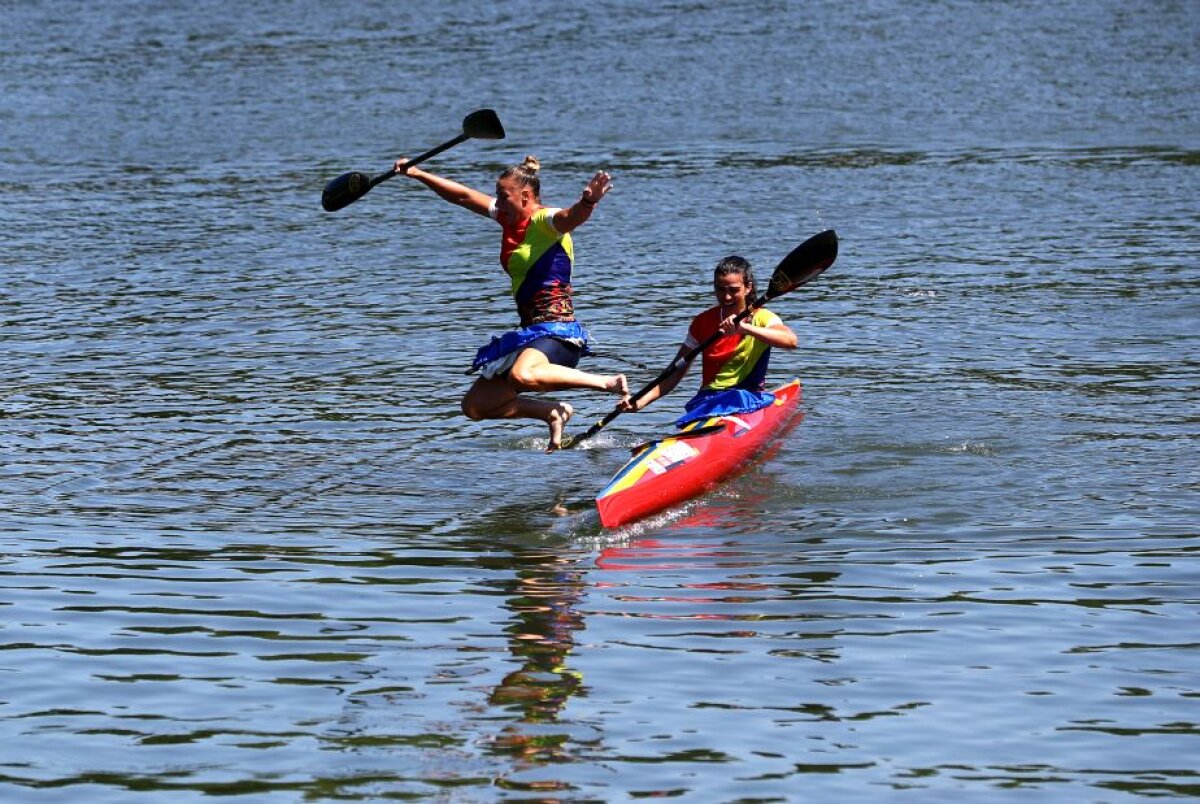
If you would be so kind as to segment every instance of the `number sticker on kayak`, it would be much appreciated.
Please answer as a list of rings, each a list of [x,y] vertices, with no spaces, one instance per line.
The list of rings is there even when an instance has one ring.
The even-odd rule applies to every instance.
[[[677,465],[699,454],[697,450],[684,441],[672,441],[662,445],[648,463],[647,468],[656,475],[660,475]]]

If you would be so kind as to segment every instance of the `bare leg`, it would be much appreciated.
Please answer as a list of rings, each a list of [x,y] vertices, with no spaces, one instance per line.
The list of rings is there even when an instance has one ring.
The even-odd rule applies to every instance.
[[[592,374],[575,369],[550,363],[547,357],[536,349],[527,348],[521,352],[509,373],[510,382],[517,391],[528,391],[539,392],[583,388],[605,391],[622,396],[628,395],[629,390],[625,376],[621,374],[611,375]]]
[[[520,353],[507,377],[481,378],[474,383],[462,400],[462,411],[472,419],[534,418],[546,422],[549,428],[548,453],[560,449],[563,430],[573,414],[573,407],[567,403],[522,396],[523,391],[549,391],[576,388],[588,388],[610,392],[627,398],[629,391],[625,375],[595,375],[550,363],[546,356],[535,349],[527,348]]]
[[[505,378],[481,379],[474,383],[462,401],[462,411],[472,420],[518,418],[531,418],[546,422],[549,428],[549,442],[547,453],[560,449],[563,429],[573,414],[573,408],[570,404],[519,395]]]
[[[555,408],[555,403],[531,397],[520,396],[510,385],[506,378],[479,378],[472,386],[464,397],[461,406],[464,414],[473,420],[517,418],[532,418],[548,421],[551,411]]]

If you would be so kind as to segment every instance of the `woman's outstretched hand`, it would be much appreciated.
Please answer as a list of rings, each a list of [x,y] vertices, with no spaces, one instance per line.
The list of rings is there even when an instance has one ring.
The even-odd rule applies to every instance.
[[[612,188],[613,184],[611,176],[606,171],[600,170],[595,173],[584,188],[582,195],[583,200],[588,204],[593,205],[606,195]]]

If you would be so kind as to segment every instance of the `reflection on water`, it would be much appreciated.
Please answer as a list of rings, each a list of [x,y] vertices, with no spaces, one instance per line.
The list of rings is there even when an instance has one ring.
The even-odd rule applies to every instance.
[[[586,589],[585,574],[573,558],[558,556],[554,550],[536,549],[516,552],[511,558],[517,575],[504,589],[512,618],[504,630],[508,637],[512,656],[519,667],[506,674],[488,698],[489,704],[520,714],[520,720],[506,727],[492,744],[492,748],[530,762],[549,762],[565,758],[564,745],[571,737],[555,726],[562,710],[572,696],[585,691],[582,673],[570,666],[576,631],[584,629],[584,618],[579,608]]]
[[[974,786],[1195,795],[1198,781],[1184,758],[1200,727],[1194,712],[1194,641],[1157,623],[1184,619],[1197,603],[1186,563],[1195,538],[1183,535],[1058,534],[1015,527],[956,534],[897,524],[890,535],[867,535],[862,525],[773,510],[753,489],[770,486],[766,470],[740,479],[693,512],[646,533],[596,536],[593,544],[548,535],[554,521],[577,526],[539,506],[492,510],[466,529],[423,545],[377,532],[368,551],[342,533],[284,547],[249,541],[216,546],[179,534],[159,548],[141,539],[98,534],[96,546],[5,541],[3,664],[10,669],[1,728],[9,749],[0,777],[17,787],[103,785],[111,789],[240,793],[326,788],[348,796],[397,795],[494,786],[514,793],[602,797],[617,790],[644,795],[741,796],[733,782],[752,773],[761,796],[791,796],[796,784],[834,785],[829,775],[897,789]],[[51,739],[90,745],[65,774],[43,763],[38,751]],[[317,783],[295,770],[310,743],[343,760]],[[960,711],[1005,712],[985,730]],[[515,524],[512,537],[487,538],[496,517]]]

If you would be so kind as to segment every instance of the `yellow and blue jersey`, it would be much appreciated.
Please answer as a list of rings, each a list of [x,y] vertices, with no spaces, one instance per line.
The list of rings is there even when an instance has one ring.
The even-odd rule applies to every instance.
[[[703,352],[703,364],[702,390],[723,390],[736,388],[757,391],[764,387],[770,356],[770,347],[759,339],[733,331],[719,338]],[[717,331],[722,318],[720,307],[713,307],[698,315],[692,320],[684,346],[692,350]],[[764,308],[757,308],[748,319],[751,325],[766,328],[782,322],[778,316]]]
[[[574,321],[571,276],[573,265],[573,245],[570,234],[559,233],[553,224],[553,216],[558,210],[554,208],[541,207],[536,210],[529,219],[515,226],[503,224],[501,263],[511,280],[511,287],[523,327],[538,323]]]

